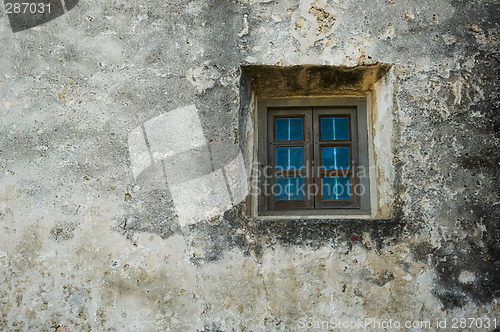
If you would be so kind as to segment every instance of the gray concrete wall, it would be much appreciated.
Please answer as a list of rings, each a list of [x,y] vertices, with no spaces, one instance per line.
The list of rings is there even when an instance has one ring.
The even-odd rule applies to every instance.
[[[0,12],[0,329],[10,331],[158,331],[266,331],[302,330],[321,322],[349,322],[367,318],[405,322],[431,321],[433,331],[444,318],[451,329],[454,318],[473,318],[484,323],[499,320],[500,252],[498,222],[500,215],[499,168],[499,2],[495,0],[473,1],[335,1],[206,1],[105,1],[83,0],[64,14],[28,29],[12,28],[5,10]],[[391,88],[381,81],[370,90],[383,112],[372,116],[391,117],[390,123],[373,127],[374,148],[383,152],[373,159],[391,174],[376,174],[381,179],[379,203],[390,208],[391,219],[379,220],[265,220],[248,217],[248,155],[254,148],[251,141],[244,143],[253,93],[241,83],[241,67],[255,65],[290,66],[297,65],[366,66],[378,63],[391,65]],[[392,111],[382,106],[391,99]]]

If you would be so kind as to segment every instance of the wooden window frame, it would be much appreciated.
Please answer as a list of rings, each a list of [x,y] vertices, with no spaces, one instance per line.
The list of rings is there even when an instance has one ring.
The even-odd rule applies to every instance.
[[[312,147],[312,129],[307,124],[311,119],[312,112],[305,108],[283,109],[277,108],[273,108],[272,113],[268,112],[268,116],[267,127],[268,133],[273,133],[273,137],[268,141],[267,148],[267,159],[269,162],[266,166],[271,166],[272,178],[267,178],[266,181],[270,180],[269,186],[274,186],[276,178],[280,175],[295,175],[300,177],[304,177],[306,188],[312,181],[312,174],[303,170],[275,170],[273,166],[275,163],[276,148],[290,146],[299,146],[304,147],[304,160],[305,162],[313,156]],[[291,117],[303,117],[303,140],[295,141],[276,141],[275,122],[270,120],[270,116],[274,119],[279,118],[288,118]],[[307,209],[313,208],[311,199],[307,197],[305,201],[278,201],[269,195],[265,195],[265,200],[269,210],[274,210]]]
[[[367,215],[371,214],[370,205],[370,193],[367,114],[366,109],[366,97],[347,97],[313,98],[273,98],[258,100],[258,159],[261,170],[267,169],[267,173],[262,171],[259,179],[258,214],[262,216],[286,216],[295,215],[299,216],[328,215]],[[268,190],[275,182],[276,176],[281,173],[285,175],[297,175],[304,176],[306,189],[313,183],[320,192],[312,193],[306,190],[306,201],[278,201]],[[304,160],[307,171],[278,171],[274,169],[275,161],[275,149],[281,146],[304,146]],[[322,200],[322,177],[334,174],[351,176],[351,200]],[[291,117],[299,115],[303,117],[304,132],[303,141],[275,141],[275,132],[274,117]],[[350,153],[351,168],[343,170],[330,170],[318,169],[321,162],[321,149],[325,146],[351,146]],[[349,140],[320,140],[320,119],[324,116],[345,116],[349,116]],[[357,170],[360,166],[365,168],[363,179],[358,177]],[[360,193],[355,192],[354,188],[364,188],[364,192]]]

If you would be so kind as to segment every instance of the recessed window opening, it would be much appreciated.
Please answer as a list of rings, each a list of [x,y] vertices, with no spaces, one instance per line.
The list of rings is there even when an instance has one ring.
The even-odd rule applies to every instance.
[[[394,97],[395,77],[388,63],[353,67],[306,65],[284,66],[252,65],[242,67],[240,91],[241,112],[239,120],[240,142],[246,166],[251,195],[247,198],[249,214],[254,217],[303,218],[373,219],[388,218],[392,216],[396,197],[393,146]]]

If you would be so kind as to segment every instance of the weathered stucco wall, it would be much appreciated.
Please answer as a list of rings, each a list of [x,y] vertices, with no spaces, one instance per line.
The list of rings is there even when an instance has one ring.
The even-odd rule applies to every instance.
[[[435,331],[437,320],[460,318],[499,319],[500,251],[499,236],[500,200],[499,30],[500,4],[497,0],[471,1],[436,0],[431,2],[346,0],[288,1],[174,1],[82,0],[71,11],[45,24],[14,33],[3,9],[0,18],[0,329],[28,331],[119,330],[225,331],[230,330],[299,330],[321,320],[352,321],[369,317],[381,320],[431,321]],[[253,142],[242,142],[241,121],[249,121],[251,91],[240,89],[241,66],[257,65],[284,66],[303,65],[360,66],[378,63],[392,65],[393,90],[374,86],[378,104],[393,100],[391,127],[373,127],[375,144],[391,151],[375,157],[393,172],[377,175],[391,180],[392,219],[378,220],[261,220],[247,217],[245,179],[249,174],[246,156]]]

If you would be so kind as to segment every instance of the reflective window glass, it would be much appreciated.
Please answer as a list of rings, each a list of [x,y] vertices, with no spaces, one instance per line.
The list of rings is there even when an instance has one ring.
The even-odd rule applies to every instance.
[[[275,118],[276,141],[291,140],[303,140],[303,118]]]
[[[321,117],[321,140],[349,140],[349,117]]]
[[[322,191],[324,200],[347,200],[351,199],[351,178],[347,176],[342,177],[322,177]]]
[[[275,194],[278,201],[289,200],[305,200],[305,192],[304,177],[282,177],[276,179],[276,186],[274,189]]]
[[[350,169],[350,148],[342,146],[343,147],[321,147],[321,167],[328,169]]]
[[[277,170],[297,170],[304,166],[304,147],[277,147],[276,150],[276,166],[275,164]]]

